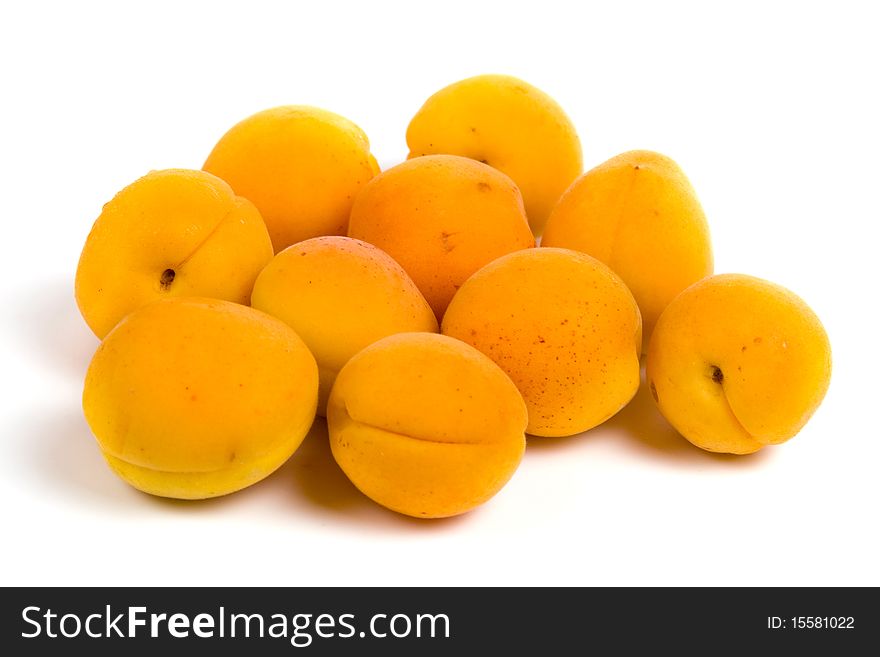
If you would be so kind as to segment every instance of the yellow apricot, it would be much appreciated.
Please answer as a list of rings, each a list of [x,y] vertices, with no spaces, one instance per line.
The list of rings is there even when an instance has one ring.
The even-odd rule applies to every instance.
[[[550,216],[542,241],[544,246],[569,248],[584,252],[604,262],[620,276],[631,290],[639,305],[644,325],[643,352],[646,348],[656,322],[665,307],[685,288],[713,272],[713,258],[709,229],[702,208],[690,183],[681,169],[671,158],[649,151],[631,151],[616,156],[581,176],[564,194]]]
[[[362,130],[351,121],[328,111],[308,106],[282,106],[257,113],[236,124],[218,142],[202,167],[227,181],[237,193],[250,199],[263,215],[276,252],[308,238],[324,235],[345,235],[353,199],[378,170],[378,165],[371,155],[368,139]]]
[[[467,278],[481,267],[501,255],[535,245],[524,213],[521,195],[512,180],[493,168],[466,158],[446,154],[416,158],[386,170],[367,184],[356,199],[350,218],[349,236],[375,244],[400,263],[424,295],[439,319],[456,291]]]
[[[86,376],[83,397],[84,414],[111,468],[130,485],[153,495],[186,499],[199,499],[227,494],[258,482],[283,464],[300,444],[314,419],[319,378],[314,358],[292,328],[269,315],[235,303],[195,297],[182,297],[155,301],[131,313],[110,332],[93,357]]]
[[[510,376],[525,399],[529,415],[528,434],[540,436],[566,436],[585,431],[607,420],[625,406],[638,390],[640,371],[641,322],[637,304],[623,282],[608,267],[588,255],[565,249],[541,247],[502,256],[473,275],[461,288],[449,306],[442,322],[442,333],[467,342],[491,358]]]
[[[649,346],[646,370],[651,393],[662,414],[687,440],[708,451],[748,455],[768,445],[785,442],[800,431],[823,400],[831,378],[831,352],[827,334],[815,313],[791,291],[762,279],[737,274],[715,275],[692,285],[672,301],[660,317]]]
[[[78,264],[75,283],[76,302],[86,322],[98,337],[102,338],[128,313],[153,300],[177,296],[205,296],[247,304],[256,276],[272,257],[272,248],[266,228],[257,210],[248,200],[236,195],[223,180],[202,171],[172,169],[151,172],[123,189],[105,206],[89,233]]]
[[[461,514],[483,503],[499,491],[515,472],[524,452],[527,415],[523,401],[512,382],[493,362],[467,344],[432,333],[405,333],[384,338],[355,355],[340,371],[330,396],[327,416],[332,452],[343,471],[364,494],[389,509],[415,517],[434,518]]]
[[[548,216],[562,193],[583,170],[581,145],[574,126],[562,109],[550,96],[524,81],[506,75],[479,75],[449,85],[430,97],[410,122],[406,136],[411,158],[429,154],[447,153],[469,157],[493,166],[511,177],[521,190],[530,224],[535,234],[540,236]]]
[[[310,239],[287,248],[276,256],[257,278],[252,295],[252,306],[279,318],[296,330],[315,356],[320,374],[319,414],[324,416],[328,395],[338,372],[354,354],[381,338],[400,332],[437,332],[438,324],[432,310],[408,275],[392,258],[375,246],[352,238],[331,236]]]

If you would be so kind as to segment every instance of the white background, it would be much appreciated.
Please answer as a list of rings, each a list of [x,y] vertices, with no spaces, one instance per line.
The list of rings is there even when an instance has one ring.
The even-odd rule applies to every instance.
[[[878,562],[878,274],[878,40],[870,3],[734,3],[664,3],[455,2],[429,3],[5,3],[0,11],[2,232],[0,501],[2,505],[1,584],[178,584],[337,585],[341,584],[880,585]],[[625,149],[656,149],[676,158],[694,182],[711,223],[718,272],[743,271],[784,284],[803,296],[823,320],[833,343],[834,371],[827,399],[808,426],[792,442],[748,457],[722,457],[693,448],[663,423],[644,394],[609,424],[576,438],[532,440],[519,472],[501,494],[479,510],[455,519],[425,523],[394,515],[361,496],[335,467],[320,431],[313,434],[285,467],[261,484],[227,498],[193,504],[152,498],[127,487],[107,469],[80,412],[81,379],[97,342],[80,318],[73,299],[73,275],[81,246],[104,201],[151,168],[199,167],[217,138],[236,121],[260,109],[291,102],[318,105],[347,116],[364,128],[383,167],[404,159],[406,124],[430,93],[458,79],[487,71],[514,74],[553,94],[577,124],[588,169]]]

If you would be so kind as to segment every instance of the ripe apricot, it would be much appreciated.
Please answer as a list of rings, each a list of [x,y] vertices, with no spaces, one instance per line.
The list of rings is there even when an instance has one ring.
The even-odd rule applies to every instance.
[[[111,468],[125,481],[144,492],[166,497],[197,499],[222,495],[244,488],[267,476],[287,460],[301,442],[314,419],[319,378],[314,358],[292,328],[271,316],[239,304],[203,298],[182,297],[156,301],[140,308],[123,319],[106,337],[91,361],[85,380],[83,403],[84,414]]]
[[[333,456],[347,476],[367,496],[389,509],[415,517],[434,518],[461,514],[487,501],[502,488],[515,471],[524,453],[527,413],[523,401],[512,382],[491,360],[472,347],[452,338],[430,333],[404,333],[384,338],[355,355],[340,371],[330,396],[327,417]]]
[[[582,171],[581,145],[574,126],[562,109],[550,96],[524,81],[506,75],[479,75],[449,85],[430,97],[409,123],[406,136],[411,158],[429,154],[447,153],[469,157],[493,166],[511,177],[521,190],[530,224],[535,234],[540,236],[548,216],[562,193]]]
[[[276,256],[257,278],[252,295],[252,306],[279,318],[296,330],[315,356],[320,374],[319,414],[324,415],[328,396],[338,372],[355,353],[381,338],[400,332],[437,332],[438,324],[433,312],[416,286],[399,264],[377,247],[353,238],[330,236],[310,239],[287,248]]]
[[[535,246],[525,215],[520,193],[511,179],[493,168],[466,158],[447,155],[436,155],[412,159],[381,173],[366,185],[355,201],[349,224],[349,236],[375,244],[400,263],[422,292],[439,319],[454,293],[469,276],[496,257],[516,250]]]
[[[785,442],[800,431],[823,400],[831,379],[831,353],[829,339],[818,317],[802,299],[783,287],[758,278],[737,274],[714,275],[691,286],[672,301],[661,316],[649,346],[646,370],[651,393],[662,414],[687,440],[708,451],[745,454],[754,452],[768,445]]]
[[[345,234],[352,204],[357,193],[379,169],[370,152],[369,142],[364,132],[350,120],[328,111],[308,106],[283,106],[262,111],[243,120],[231,128],[218,142],[202,167],[227,181],[237,193],[250,199],[263,215],[276,253],[290,245],[315,236]]]
[[[570,248],[589,254],[611,267],[625,282],[638,302],[643,320],[643,351],[645,351],[656,321],[669,302],[688,286],[713,272],[713,257],[709,230],[704,213],[692,186],[679,166],[671,158],[649,151],[630,151],[617,156],[584,174],[567,190],[550,216],[542,241],[543,246]]]
[[[170,169],[151,172],[123,189],[105,206],[89,233],[78,264],[75,283],[76,301],[86,322],[99,338],[103,338],[126,314],[153,300],[177,296],[205,296],[247,304],[256,276],[272,257],[272,246],[260,214],[248,200],[236,195],[223,180],[202,171]]]
[[[588,255],[565,249],[541,247],[512,253],[495,260],[468,279],[451,302],[442,323],[442,333],[467,342],[491,358],[510,376],[524,397],[529,413],[528,433],[539,436],[565,436],[585,431],[608,419],[626,405],[639,387],[639,349],[641,342],[641,322],[637,304],[623,282],[608,267]]]

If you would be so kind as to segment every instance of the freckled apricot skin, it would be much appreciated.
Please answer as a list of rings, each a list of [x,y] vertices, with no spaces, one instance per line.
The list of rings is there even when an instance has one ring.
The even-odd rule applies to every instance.
[[[818,408],[828,388],[831,374],[831,352],[829,339],[818,317],[802,299],[783,287],[758,278],[737,274],[711,276],[689,287],[672,301],[660,317],[649,345],[646,368],[648,386],[661,413],[689,442],[708,451],[747,455],[768,445],[784,443],[798,433]]]
[[[424,295],[437,317],[441,318],[451,298],[469,276],[496,257],[517,250],[534,246],[519,191],[511,179],[493,168],[470,159],[449,155],[435,155],[411,159],[376,176],[357,197],[350,217],[349,236],[374,244],[400,263]]]
[[[152,302],[131,313],[109,333],[93,357],[85,379],[83,405],[85,416],[109,465],[122,479],[140,490],[158,496],[185,499],[200,499],[228,494],[259,481],[283,464],[301,443],[314,418],[317,399],[318,375],[314,358],[292,328],[269,315],[238,304],[205,298],[183,297]]]
[[[521,190],[530,224],[535,234],[540,236],[548,216],[562,193],[583,170],[581,144],[573,124],[561,108],[550,96],[524,81],[506,75],[479,75],[449,85],[430,97],[410,122],[406,135],[410,158],[430,154],[445,153],[464,156],[487,163],[510,176]]]
[[[202,168],[227,181],[237,193],[252,201],[264,217],[276,253],[290,245],[313,237],[325,235],[345,235],[352,203],[359,190],[378,172],[378,164],[370,153],[369,142],[364,132],[350,120],[328,111],[308,106],[282,106],[258,112],[233,126],[218,142]]]
[[[452,338],[430,333],[406,333],[384,338],[355,355],[340,372],[330,396],[327,418],[333,457],[352,482],[368,497],[393,511],[419,518],[438,518],[462,514],[487,501],[505,485],[520,463],[525,447],[526,407],[511,380],[490,360],[470,346]]]
[[[248,304],[255,278],[272,257],[272,248],[266,228],[256,208],[247,200],[234,194],[228,184],[213,175],[197,170],[170,169],[151,172],[125,188],[106,204],[88,236],[78,264],[75,283],[76,301],[87,324],[102,339],[126,314],[151,301],[174,296],[204,296]]]
[[[277,317],[295,329],[315,356],[320,374],[319,414],[324,416],[328,395],[338,372],[354,354],[383,337],[402,332],[438,332],[438,324],[433,312],[416,286],[399,264],[377,247],[353,238],[331,236],[310,239],[287,248],[276,256],[257,278],[252,295],[252,306]]]
[[[621,276],[638,302],[644,323],[643,351],[645,351],[656,321],[664,309],[682,290],[713,272],[713,257],[709,229],[703,210],[687,177],[673,160],[661,154],[643,150],[626,152],[607,161],[578,178],[562,197],[549,217],[541,245],[579,250],[601,260]]]
[[[541,247],[502,256],[473,275],[459,290],[445,314],[440,332],[471,344],[492,359],[510,376],[523,396],[529,411],[528,433],[537,436],[566,436],[585,431],[609,419],[629,402],[639,386],[639,347],[641,343],[641,320],[636,302],[620,278],[602,263],[585,254],[565,249]]]

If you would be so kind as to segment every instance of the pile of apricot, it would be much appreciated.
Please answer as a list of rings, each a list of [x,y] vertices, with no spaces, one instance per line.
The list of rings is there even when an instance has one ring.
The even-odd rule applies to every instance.
[[[110,467],[129,484],[154,495],[193,499],[229,494],[265,478],[291,457],[318,416],[326,416],[333,457],[355,486],[381,505],[415,517],[445,517],[468,511],[492,497],[516,472],[529,436],[572,436],[612,418],[645,384],[667,420],[690,442],[709,451],[747,454],[794,437],[818,407],[829,385],[831,362],[829,340],[815,313],[795,294],[773,283],[739,274],[715,275],[708,223],[692,186],[673,159],[648,151],[627,151],[584,173],[580,142],[571,120],[547,94],[512,76],[484,75],[451,84],[428,99],[407,127],[409,158],[381,172],[363,130],[341,116],[311,107],[285,106],[260,112],[231,127],[209,154],[202,170],[156,170],[129,185],[104,206],[84,245],[76,276],[76,298],[85,321],[102,341],[85,376],[84,414]],[[641,383],[640,358],[646,355],[646,380]]]

